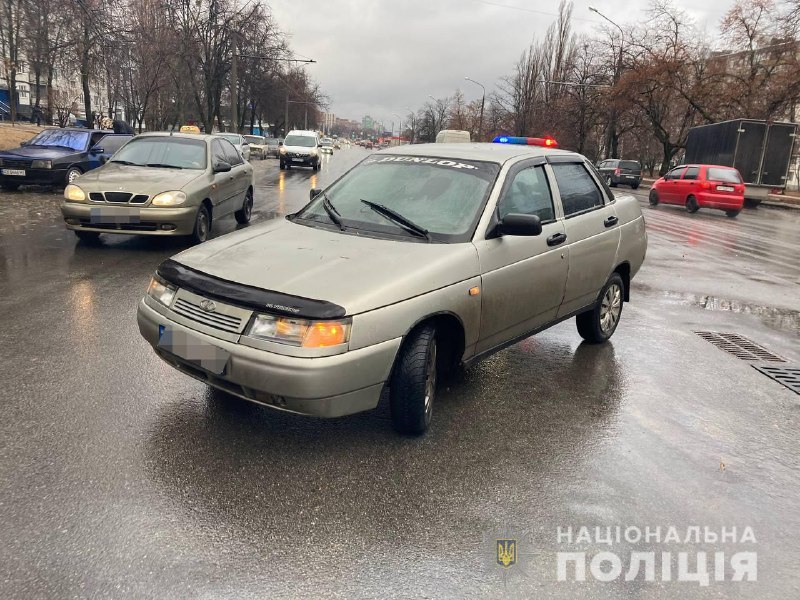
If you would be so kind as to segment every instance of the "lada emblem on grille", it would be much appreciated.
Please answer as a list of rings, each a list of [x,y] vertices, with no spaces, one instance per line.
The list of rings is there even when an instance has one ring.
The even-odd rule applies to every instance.
[[[207,312],[214,312],[216,309],[216,305],[213,301],[206,299],[202,299],[199,304],[200,307]]]

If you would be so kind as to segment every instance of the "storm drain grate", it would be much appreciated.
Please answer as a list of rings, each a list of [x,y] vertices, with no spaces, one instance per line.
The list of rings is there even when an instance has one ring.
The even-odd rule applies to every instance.
[[[783,367],[768,365],[751,365],[756,369],[786,387],[800,395],[800,367]]]
[[[725,333],[706,331],[695,331],[696,334],[721,349],[743,360],[757,362],[786,362],[783,358],[771,352],[741,335],[733,333]]]

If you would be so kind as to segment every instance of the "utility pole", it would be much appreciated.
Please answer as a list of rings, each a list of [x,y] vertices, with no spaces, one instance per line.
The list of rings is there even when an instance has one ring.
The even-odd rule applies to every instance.
[[[606,158],[618,158],[618,139],[616,131],[617,117],[617,106],[612,101],[609,116],[609,121],[606,133]],[[613,77],[613,85],[616,86],[620,79],[623,65],[623,54],[624,32],[621,26],[603,14],[594,7],[588,6],[589,10],[597,14],[617,28],[620,32],[621,36],[619,54]]]
[[[483,92],[481,104],[479,125],[478,136],[480,142],[483,138],[483,125],[484,111],[485,97],[486,93],[485,88],[482,84],[474,80],[469,77],[465,77],[465,80],[469,81],[478,85],[482,88]]]
[[[289,133],[289,114],[290,92],[291,91],[289,86],[288,81],[284,81],[287,87],[285,103],[285,113],[284,136]],[[312,59],[296,59],[286,58],[287,66],[287,76],[288,78],[289,63],[293,62],[302,63],[316,63],[316,61]],[[306,128],[307,126],[307,109],[306,111]]]

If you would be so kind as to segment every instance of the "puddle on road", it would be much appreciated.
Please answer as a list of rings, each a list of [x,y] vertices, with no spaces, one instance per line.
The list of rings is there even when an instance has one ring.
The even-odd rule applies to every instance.
[[[759,305],[739,301],[723,299],[708,295],[698,295],[686,293],[663,291],[663,296],[669,300],[688,305],[697,306],[706,310],[731,312],[756,316],[767,326],[778,331],[790,332],[800,336],[800,311]]]

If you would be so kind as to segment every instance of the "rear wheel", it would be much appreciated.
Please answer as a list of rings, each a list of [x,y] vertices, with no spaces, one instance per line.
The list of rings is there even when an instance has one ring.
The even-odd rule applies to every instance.
[[[242,208],[234,213],[237,223],[242,224],[247,224],[251,219],[253,204],[253,195],[252,190],[248,189],[243,202]]]
[[[725,212],[727,217],[732,218],[736,218],[741,211],[742,210],[726,210]]]
[[[410,435],[418,435],[424,433],[429,427],[432,414],[432,406],[435,398],[437,375],[437,356],[436,329],[431,325],[423,325],[413,331],[407,338],[400,351],[390,379],[390,406],[393,427],[400,433]]]
[[[211,227],[211,222],[209,212],[205,205],[201,205],[198,209],[195,224],[194,230],[191,236],[193,242],[198,244],[204,242],[208,239]]]
[[[624,284],[620,275],[614,272],[602,290],[594,307],[590,310],[576,316],[576,323],[578,332],[584,340],[590,343],[602,343],[609,339],[615,331],[620,319],[623,306],[624,290]]]
[[[657,193],[655,190],[651,190],[649,194],[649,202],[651,206],[657,206],[659,203],[659,198]]]
[[[691,194],[687,199],[685,204],[686,208],[689,213],[694,213],[698,211],[699,207],[696,198]]]
[[[633,183],[631,184],[631,188],[634,190],[638,189],[639,185],[638,181],[637,183]]]

